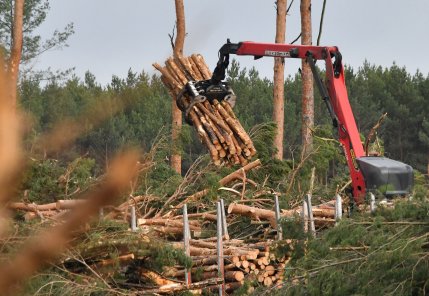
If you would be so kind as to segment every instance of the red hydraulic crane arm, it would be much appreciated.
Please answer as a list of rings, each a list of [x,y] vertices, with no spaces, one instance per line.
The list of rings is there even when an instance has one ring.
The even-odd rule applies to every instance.
[[[349,101],[345,84],[344,73],[341,55],[337,47],[314,46],[248,42],[232,43],[228,42],[219,50],[220,58],[212,79],[215,82],[225,79],[225,70],[229,62],[229,54],[246,55],[254,56],[256,60],[264,56],[288,58],[296,58],[305,59],[311,66],[315,81],[326,104],[334,125],[338,130],[339,140],[343,147],[352,181],[353,193],[355,200],[359,203],[363,201],[366,191],[364,178],[362,173],[358,166],[356,159],[365,155],[364,150]],[[326,73],[325,84],[320,78],[315,65],[315,60],[324,60],[326,65]]]

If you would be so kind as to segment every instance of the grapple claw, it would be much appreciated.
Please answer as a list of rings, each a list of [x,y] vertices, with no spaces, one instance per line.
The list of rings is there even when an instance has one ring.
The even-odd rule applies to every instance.
[[[235,94],[227,82],[212,83],[212,80],[205,80],[201,81],[189,81],[183,88],[176,98],[176,104],[181,111],[185,114],[185,119],[188,124],[192,125],[192,122],[189,117],[189,113],[195,105],[195,104],[204,102],[205,100],[209,100],[211,103],[215,99],[219,101],[225,100],[227,102],[233,107],[235,106],[236,96]]]

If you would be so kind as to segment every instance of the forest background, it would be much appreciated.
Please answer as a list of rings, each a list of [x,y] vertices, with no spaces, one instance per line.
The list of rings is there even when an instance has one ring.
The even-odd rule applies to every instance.
[[[60,176],[72,160],[83,157],[85,161],[80,160],[80,164],[85,163],[86,177],[98,175],[106,166],[106,161],[123,146],[135,145],[148,151],[158,136],[169,133],[171,118],[171,107],[170,98],[158,76],[149,76],[146,72],[137,73],[130,69],[126,78],[113,76],[110,84],[102,86],[97,82],[96,77],[88,71],[83,79],[72,75],[66,79],[60,80],[54,77],[44,82],[30,78],[22,80],[20,85],[21,105],[31,115],[32,127],[26,142],[29,151],[35,153],[33,170],[53,170],[52,178]],[[394,64],[389,69],[365,63],[358,69],[346,68],[346,82],[352,106],[363,140],[382,114],[387,113],[387,118],[378,131],[378,145],[384,150],[387,157],[408,163],[423,174],[427,174],[428,166],[429,130],[429,103],[429,77],[419,72],[412,74]],[[271,123],[272,109],[272,81],[261,78],[256,69],[241,68],[238,62],[234,61],[228,72],[228,78],[239,99],[235,110],[245,128],[249,130],[258,125]],[[299,156],[301,121],[301,78],[298,72],[296,75],[287,77],[285,84],[285,120],[284,151],[285,159],[291,159]],[[323,142],[331,141],[332,151],[324,155],[318,152],[320,158],[325,158],[325,165],[318,168],[318,175],[324,183],[344,172],[344,163],[340,162],[342,151],[334,141],[335,135],[327,111],[320,97],[316,96],[315,103],[315,126],[314,135]],[[48,153],[34,147],[39,135],[49,132],[53,127],[67,119],[80,120],[85,128],[71,148],[59,153]],[[180,144],[183,158],[183,174],[195,159],[206,152],[195,135],[191,126],[185,126],[182,132]],[[86,115],[90,110],[101,107],[111,115],[105,121],[98,122]],[[34,195],[46,202],[50,201],[48,197],[33,190]],[[163,161],[167,168],[169,151],[166,147]],[[60,199],[64,197],[53,191],[49,196]],[[265,143],[266,148],[272,148],[270,143]],[[168,170],[166,177],[174,173]],[[43,201],[30,199],[36,202]]]

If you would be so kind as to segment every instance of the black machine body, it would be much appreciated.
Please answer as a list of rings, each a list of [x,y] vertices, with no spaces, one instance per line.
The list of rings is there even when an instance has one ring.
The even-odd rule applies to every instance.
[[[219,101],[225,100],[227,102],[233,107],[235,106],[236,96],[232,89],[227,82],[223,81],[214,84],[212,80],[204,80],[200,81],[189,81],[184,87],[175,100],[178,107],[181,111],[185,113],[185,119],[188,124],[192,125],[192,122],[189,118],[189,113],[193,107],[197,103],[201,103],[207,100],[212,103],[215,99]]]

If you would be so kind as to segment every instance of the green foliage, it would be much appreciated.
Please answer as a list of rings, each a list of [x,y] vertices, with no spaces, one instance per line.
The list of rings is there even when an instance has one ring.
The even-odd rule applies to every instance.
[[[173,247],[163,244],[159,244],[154,246],[150,257],[150,261],[146,264],[152,269],[161,272],[164,266],[174,266],[176,263],[186,268],[190,268],[192,265],[192,260],[184,254],[183,250],[173,248]]]
[[[232,295],[235,296],[242,296],[249,295],[249,289],[254,286],[253,285],[252,282],[246,281],[245,281],[242,286],[235,290]]]
[[[42,160],[30,159],[28,168],[25,173],[21,187],[24,200],[31,202],[44,203],[55,202],[56,200],[69,198],[71,194],[74,194],[85,190],[95,179],[90,178],[94,175],[95,160],[88,158],[77,158],[67,166],[54,159],[46,159]]]
[[[293,261],[301,259],[305,254],[305,239],[309,239],[310,237],[307,233],[303,232],[303,222],[301,218],[297,216],[291,219],[281,219],[281,225],[283,233],[287,234],[288,241],[280,241],[273,246],[275,254],[279,258],[286,256],[291,256]]]
[[[257,152],[257,156],[262,162],[264,166],[256,172],[250,173],[258,180],[262,180],[268,176],[269,177],[267,186],[275,187],[278,184],[283,181],[285,177],[290,170],[290,165],[285,161],[280,161],[272,157],[276,150],[274,146],[274,139],[276,132],[276,124],[270,120],[269,122],[256,125],[251,129],[250,134]]]
[[[428,196],[429,196],[429,185],[427,181],[425,176],[421,173],[417,171],[414,171],[414,184],[412,196],[417,199],[422,200]]]
[[[168,135],[171,122],[171,100],[159,77],[134,72],[130,69],[126,78],[114,76],[111,83],[105,87],[100,86],[90,72],[86,73],[83,80],[73,77],[62,83],[57,80],[52,80],[42,87],[37,81],[24,79],[21,84],[21,104],[28,114],[32,114],[32,130],[26,142],[30,148],[39,135],[49,130],[66,117],[75,118],[89,111],[99,112],[100,106],[107,110],[112,110],[112,116],[95,125],[90,122],[82,122],[86,127],[85,132],[68,152],[58,157],[72,159],[87,151],[90,157],[95,159],[99,168],[105,168],[105,160],[110,158],[123,145],[137,145],[147,152],[161,129]],[[346,75],[349,96],[360,132],[365,136],[382,114],[387,111],[388,117],[378,131],[379,140],[383,143],[387,157],[404,161],[421,171],[426,171],[428,159],[427,148],[428,123],[427,116],[429,110],[424,102],[429,96],[429,78],[417,73],[413,76],[395,65],[385,69],[366,63],[356,71],[347,66]],[[278,184],[288,173],[293,164],[290,160],[285,163],[271,162],[271,156],[274,152],[272,141],[276,128],[271,121],[272,111],[272,81],[261,78],[255,69],[241,69],[237,62],[233,60],[229,72],[229,80],[238,97],[235,111],[246,130],[254,130],[252,134],[259,157],[271,168]],[[316,91],[315,102],[315,131],[314,146],[321,148],[309,163],[310,167],[304,167],[299,177],[308,176],[312,166],[316,166],[318,176],[325,180],[337,179],[340,184],[345,174],[343,153],[335,141],[325,141],[337,137],[333,129],[323,101]],[[301,144],[301,76],[288,76],[285,81],[285,118],[284,151],[285,159],[299,159]],[[180,142],[168,146],[169,149],[180,149],[183,157],[183,172],[185,172],[197,157],[207,152],[200,142],[192,127],[186,125],[182,131]],[[117,106],[125,106],[114,113]]]
[[[48,39],[43,41],[41,36],[35,33],[46,19],[50,7],[49,0],[30,0],[24,2],[23,29],[23,47],[22,62],[27,63],[39,55],[49,50],[56,49],[60,49],[65,46],[67,46],[67,40],[74,32],[73,24],[71,23],[66,25],[63,31],[55,30],[52,36]],[[14,13],[14,1],[2,1],[0,4],[0,19],[2,20],[0,23],[0,43],[6,51],[7,55],[9,53],[12,43],[11,36]]]
[[[429,228],[429,201],[408,202],[404,201],[398,203],[394,209],[380,208],[373,217],[366,214],[355,214],[352,220],[344,219],[339,225],[324,232],[316,239],[309,241],[305,256],[292,252],[293,259],[291,267],[286,269],[286,287],[280,291],[277,295],[389,295],[420,295],[428,292],[427,277],[429,270],[429,256],[427,252],[427,236]],[[412,224],[416,222],[421,224]]]
[[[139,188],[137,193],[144,192],[151,187],[151,191],[155,194],[161,195],[169,195],[173,194],[177,187],[182,181],[182,177],[170,167],[168,163],[162,162],[156,162],[155,166],[149,171],[143,183]]]
[[[65,172],[65,169],[58,165],[58,161],[49,159],[40,161],[32,160],[23,180],[22,190],[24,191],[27,199],[31,202],[47,203],[56,201],[63,192],[59,180],[60,176]]]

